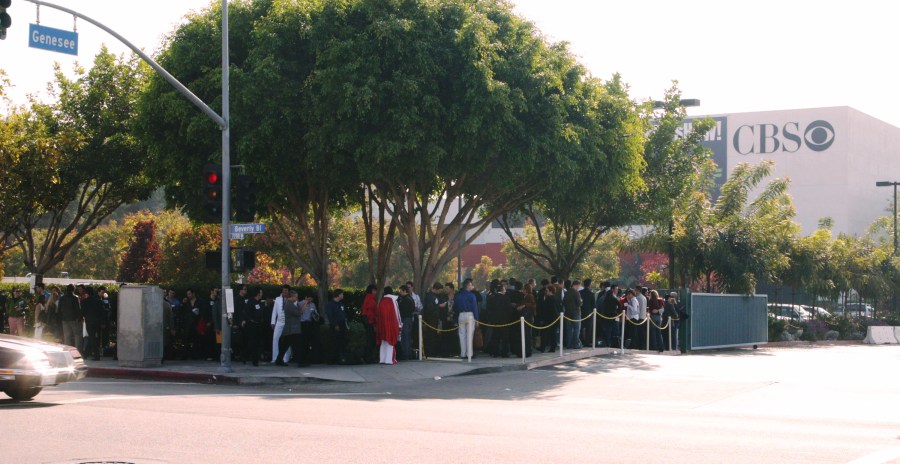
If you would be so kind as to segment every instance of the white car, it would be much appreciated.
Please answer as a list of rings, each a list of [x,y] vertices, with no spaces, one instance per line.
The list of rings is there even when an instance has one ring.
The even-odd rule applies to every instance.
[[[778,319],[783,320],[795,320],[793,321],[807,320],[811,318],[811,314],[804,309],[799,305],[795,305],[779,303],[768,303],[768,309],[769,313]]]
[[[802,308],[808,312],[812,316],[818,319],[829,318],[833,315],[823,308],[815,306],[801,305]]]
[[[46,387],[81,379],[87,375],[87,368],[77,348],[29,338],[0,334],[0,389],[15,401],[29,401]]]

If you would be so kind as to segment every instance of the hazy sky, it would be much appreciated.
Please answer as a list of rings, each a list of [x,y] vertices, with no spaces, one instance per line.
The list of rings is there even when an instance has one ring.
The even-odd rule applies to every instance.
[[[676,78],[685,98],[700,98],[703,107],[688,110],[693,115],[833,106],[849,106],[900,127],[900,88],[900,55],[896,50],[900,43],[900,4],[883,0],[827,1],[762,0],[751,2],[700,0],[664,1],[658,0],[515,0],[519,13],[536,23],[550,40],[570,42],[573,50],[596,77],[607,78],[617,71],[630,86],[634,99],[658,99]],[[88,66],[103,42],[116,52],[127,51],[115,39],[86,22],[78,20],[79,58],[27,47],[28,23],[35,23],[35,6],[22,0],[14,0],[9,12],[14,22],[5,41],[0,41],[0,66],[6,70],[14,86],[8,93],[18,103],[24,102],[26,93],[41,91],[52,77],[52,62],[59,61],[67,72],[76,60]],[[151,2],[128,0],[59,0],[55,2],[101,21],[147,51],[156,51],[162,39],[187,12],[207,6],[210,0],[166,0]],[[41,25],[71,30],[74,22],[69,15],[44,7],[40,8]]]

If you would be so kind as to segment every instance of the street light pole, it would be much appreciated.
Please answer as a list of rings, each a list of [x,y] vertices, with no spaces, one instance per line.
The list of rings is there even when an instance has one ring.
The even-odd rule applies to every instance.
[[[230,286],[230,239],[231,193],[230,126],[230,80],[229,39],[229,0],[221,0],[222,14],[222,33],[221,54],[222,68],[222,118],[224,122],[222,129],[222,202],[221,255],[221,289],[220,302],[222,335],[219,372],[229,373],[234,371],[231,364],[231,330],[228,319],[227,304],[228,290]]]
[[[668,247],[669,269],[668,286],[670,290],[674,290],[676,287],[675,254],[674,245],[672,236],[674,228],[674,217],[672,217],[673,210],[670,214],[670,218],[668,226]],[[700,106],[700,99],[679,99],[679,102],[682,107],[696,107]],[[661,101],[653,101],[653,109],[665,109],[665,102]]]
[[[898,239],[897,216],[897,186],[900,185],[900,182],[886,181],[876,181],[876,187],[880,187],[893,186],[893,255],[894,257],[898,256]],[[896,288],[892,286],[893,290],[892,304],[893,308],[892,309],[896,311]]]
[[[876,182],[876,187],[881,187],[892,186],[893,188],[893,256],[898,256],[898,238],[897,215],[897,186],[900,185],[900,182],[886,181],[880,181]]]

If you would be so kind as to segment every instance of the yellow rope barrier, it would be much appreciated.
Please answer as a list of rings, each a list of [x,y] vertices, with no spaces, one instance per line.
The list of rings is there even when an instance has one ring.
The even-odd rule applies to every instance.
[[[652,318],[649,318],[645,320],[647,320],[655,327],[660,330],[663,330],[667,329],[669,325],[669,322],[668,319],[665,325],[661,327],[653,322]]]
[[[583,318],[579,319],[572,319],[565,316],[564,315],[565,320],[569,321],[570,322],[582,322],[590,318],[591,317],[590,313],[589,315]]]
[[[539,330],[544,330],[552,327],[556,325],[559,321],[559,317],[556,318],[556,319],[546,326],[541,327],[537,326],[534,325],[526,320],[525,322],[526,324],[534,329]]]
[[[638,326],[644,325],[647,321],[651,320],[648,318],[643,320],[639,323],[635,323],[632,319],[628,318],[626,318],[627,321],[633,325]]]
[[[618,320],[619,316],[611,317],[604,316],[604,315],[596,311],[597,315],[604,319],[611,320]]]
[[[444,332],[450,332],[458,330],[458,326],[451,329],[440,329],[432,326],[423,320],[422,319],[422,324],[430,329],[431,329],[439,333]]]
[[[500,328],[509,327],[520,323],[520,321],[516,320],[507,324],[499,325],[495,325],[489,324],[479,321],[477,321],[478,324],[493,328]]]

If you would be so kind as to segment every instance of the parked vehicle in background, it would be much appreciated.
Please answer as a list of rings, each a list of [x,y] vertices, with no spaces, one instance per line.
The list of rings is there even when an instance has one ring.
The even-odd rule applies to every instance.
[[[81,379],[87,375],[87,368],[78,350],[74,347],[41,341],[34,339],[0,334],[0,389],[15,401],[29,401],[46,387]]]
[[[874,317],[875,309],[871,305],[863,303],[847,303],[844,308],[846,317],[867,317],[869,318]]]
[[[810,313],[811,317],[818,319],[828,318],[832,317],[832,314],[823,308],[815,306],[801,305],[802,308],[809,313]]]
[[[797,321],[802,320],[807,320],[811,318],[811,314],[804,309],[799,305],[795,305],[779,303],[768,303],[768,309],[769,313],[778,319],[783,320],[793,320]]]

